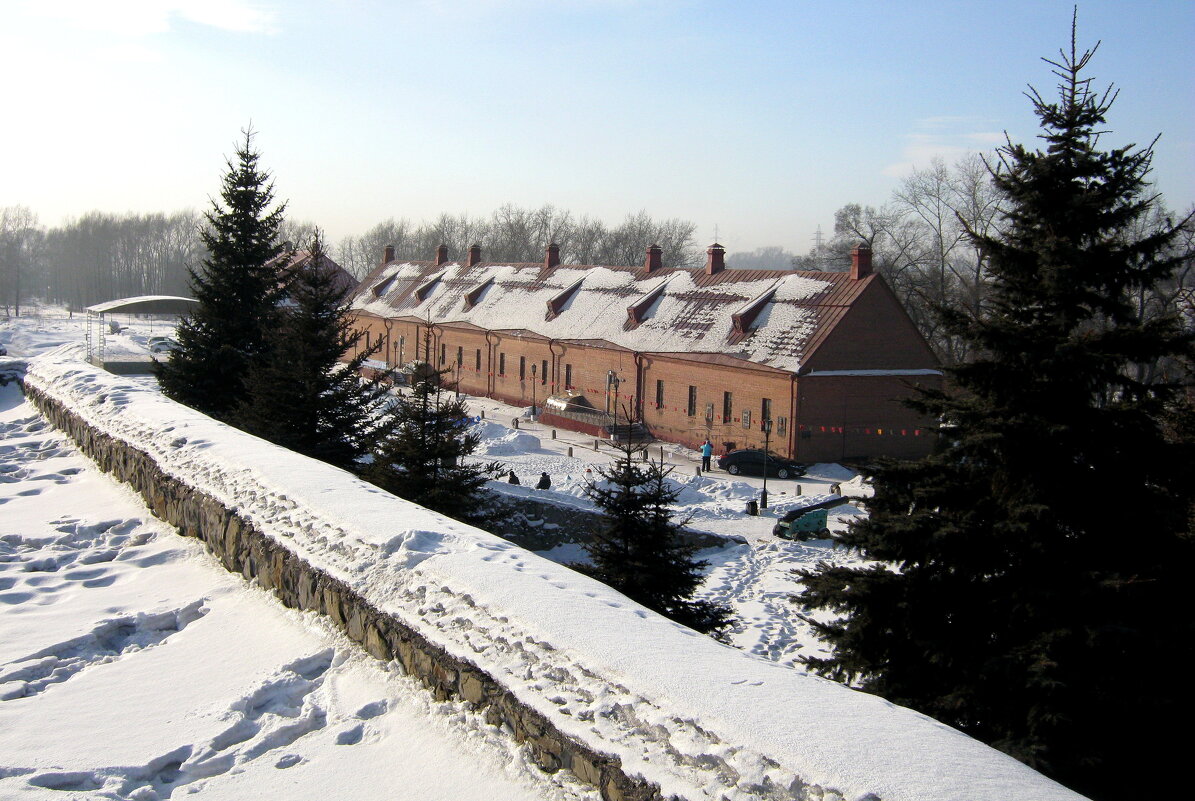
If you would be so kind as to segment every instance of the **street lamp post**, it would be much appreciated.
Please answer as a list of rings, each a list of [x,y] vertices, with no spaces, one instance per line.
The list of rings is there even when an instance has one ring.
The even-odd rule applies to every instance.
[[[762,421],[761,425],[764,435],[765,444],[764,453],[763,480],[763,488],[761,494],[760,507],[764,509],[768,508],[767,495],[767,480],[769,444],[770,434],[772,427],[772,420],[769,418]]]
[[[536,419],[536,380],[537,366],[533,363],[531,366],[532,388],[533,394],[533,403],[531,412],[532,420]]]

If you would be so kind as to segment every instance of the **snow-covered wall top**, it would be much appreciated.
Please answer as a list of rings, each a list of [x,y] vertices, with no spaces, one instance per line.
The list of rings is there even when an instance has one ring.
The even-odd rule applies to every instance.
[[[25,383],[70,408],[90,425],[151,455],[165,472],[215,498],[315,566],[345,582],[375,605],[460,659],[474,663],[563,731],[595,750],[620,757],[625,771],[658,784],[666,797],[722,799],[805,797],[802,786],[832,789],[846,799],[1002,801],[1078,799],[1076,795],[1007,756],[927,717],[840,685],[751,657],[668,621],[600,584],[493,536],[382,492],[345,472],[266,443],[165,399],[156,391],[107,374],[77,360],[78,348],[68,347],[31,361]]]
[[[848,280],[844,274],[800,274],[789,271],[725,271],[710,277],[699,270],[671,269],[646,275],[640,270],[595,266],[558,266],[546,269],[542,265],[484,263],[475,265],[396,262],[378,268],[363,281],[353,302],[354,308],[384,317],[407,315],[440,322],[465,322],[489,329],[526,329],[548,337],[604,339],[631,349],[646,352],[724,352],[784,370],[799,370],[807,343],[822,321],[821,304],[850,302],[831,291]],[[760,307],[744,330],[737,330],[732,317],[757,301]],[[638,307],[635,323],[628,322],[628,308]],[[557,312],[548,314],[550,302]]]

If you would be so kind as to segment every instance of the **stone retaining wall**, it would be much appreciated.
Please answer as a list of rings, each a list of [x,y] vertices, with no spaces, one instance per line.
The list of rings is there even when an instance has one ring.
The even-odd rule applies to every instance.
[[[377,659],[398,661],[407,673],[420,679],[438,700],[461,699],[482,710],[488,723],[509,728],[516,740],[524,744],[538,765],[545,771],[569,770],[581,780],[597,787],[607,801],[660,801],[659,788],[624,773],[617,757],[599,753],[559,731],[547,718],[522,703],[489,674],[466,661],[454,657],[389,615],[383,614],[347,585],[308,563],[256,529],[248,521],[209,496],[164,473],[148,454],[97,430],[60,403],[22,382],[26,396],[52,424],[69,436],[99,467],[138,492],[156,516],[176,527],[180,534],[201,540],[230,572],[237,573],[272,591],[287,607],[318,612],[326,616]]]

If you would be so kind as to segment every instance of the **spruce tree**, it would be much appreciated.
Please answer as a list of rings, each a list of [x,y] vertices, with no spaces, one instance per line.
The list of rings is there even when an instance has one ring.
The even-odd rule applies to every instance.
[[[268,355],[269,334],[278,324],[278,303],[284,292],[270,260],[282,250],[276,242],[285,204],[270,209],[274,193],[269,174],[259,167],[259,153],[253,149],[253,131],[244,130],[244,141],[236,149],[236,161],[228,160],[219,201],[213,199],[201,237],[209,254],[199,269],[190,270],[191,289],[198,304],[194,312],[179,322],[176,337],[180,347],[154,369],[165,395],[219,419],[229,420],[245,393],[245,379],[252,364]]]
[[[364,333],[354,330],[345,291],[316,231],[308,251],[306,263],[284,278],[289,299],[281,305],[279,325],[270,334],[266,358],[249,366],[245,394],[233,416],[235,424],[247,431],[295,451],[352,471],[362,469],[361,461],[387,433],[390,423],[389,374],[384,373],[367,380],[360,378],[361,366],[381,348],[380,340],[372,349],[362,350],[346,363],[339,358],[354,348]]]
[[[480,435],[468,427],[465,401],[446,392],[441,383],[442,375],[429,365],[419,365],[414,372],[420,377],[408,393],[400,396],[392,409],[393,419],[391,432],[376,446],[372,461],[362,473],[364,479],[388,491],[426,507],[463,521],[484,526],[488,518],[488,502],[483,486],[501,470],[499,464],[467,461],[480,443]]]
[[[879,466],[869,520],[854,525],[843,541],[873,563],[865,567],[822,566],[803,573],[805,607],[839,613],[833,622],[811,622],[833,650],[830,658],[806,660],[812,669],[926,713],[994,745],[1078,790],[1101,798],[1165,795],[1178,767],[1178,740],[1166,723],[1186,720],[1192,710],[1187,669],[1195,655],[1189,584],[1195,562],[1189,519],[1195,483],[1191,442],[1166,434],[1160,421],[1176,387],[1137,380],[1137,363],[1190,353],[1191,342],[1172,318],[1142,319],[1131,299],[1169,277],[1176,266],[1171,245],[1179,227],[1166,223],[1142,237],[1131,233],[1156,202],[1146,182],[1153,150],[1133,146],[1101,151],[1098,139],[1115,94],[1094,92],[1083,74],[1095,49],[1077,53],[1072,29],[1071,49],[1051,64],[1061,83],[1056,103],[1029,92],[1043,129],[1044,151],[1007,143],[992,174],[1007,209],[998,236],[971,236],[991,257],[991,295],[979,320],[947,313],[951,325],[980,355],[950,372],[949,389],[922,395],[918,407],[943,422],[941,451],[918,462]]]
[[[616,445],[621,454],[612,465],[599,469],[600,480],[589,485],[586,494],[605,515],[605,524],[585,547],[592,563],[572,565],[637,602],[695,630],[719,636],[730,623],[730,609],[711,602],[693,599],[708,562],[696,559],[698,546],[685,540],[683,533],[684,519],[678,521],[672,508],[680,492],[667,481],[673,469],[660,461],[641,459],[645,446],[629,441]]]

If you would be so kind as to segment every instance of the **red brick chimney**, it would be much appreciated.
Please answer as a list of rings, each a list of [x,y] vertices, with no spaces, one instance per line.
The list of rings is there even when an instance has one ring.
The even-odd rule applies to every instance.
[[[382,263],[387,264],[393,261],[395,257],[395,250],[394,246],[389,244],[384,247],[383,259]]]
[[[872,273],[872,250],[866,243],[858,245],[852,249],[851,254],[852,263],[850,275],[853,280],[859,280],[866,277]]]
[[[657,244],[652,244],[647,248],[644,269],[648,273],[662,269],[662,248]]]
[[[725,248],[716,242],[707,249],[707,262],[705,270],[707,275],[714,275],[722,272],[725,268]]]
[[[448,249],[445,244],[441,244],[436,248],[435,265],[438,266],[445,264],[448,260]]]
[[[557,244],[552,243],[547,246],[544,264],[544,268],[552,268],[560,264],[559,253],[559,248]]]
[[[480,263],[481,259],[481,249],[479,244],[472,244],[469,249],[466,266],[471,267]]]

